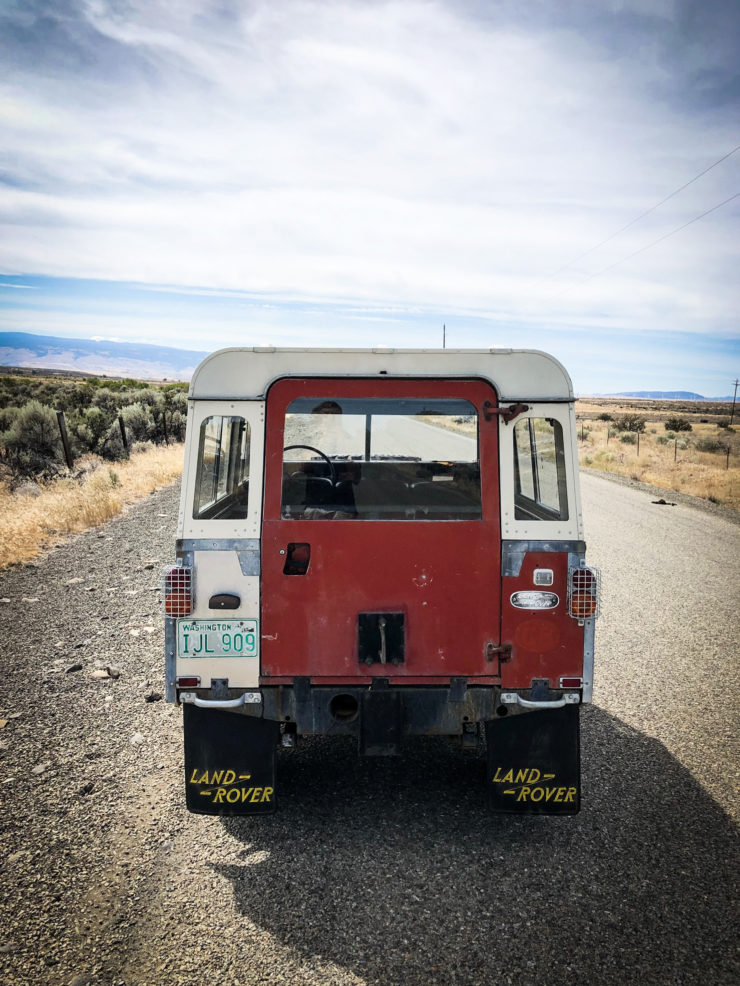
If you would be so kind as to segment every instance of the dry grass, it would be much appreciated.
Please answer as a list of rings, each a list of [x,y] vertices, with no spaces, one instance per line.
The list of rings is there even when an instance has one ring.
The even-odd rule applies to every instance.
[[[687,493],[740,511],[740,428],[729,429],[718,427],[718,421],[729,418],[727,406],[682,403],[678,406],[670,401],[594,400],[577,400],[576,409],[579,431],[579,460],[581,465],[625,476],[666,489]],[[609,413],[615,418],[624,413],[637,413],[646,418],[646,430],[640,437],[640,446],[621,443],[622,433],[616,431],[613,422],[597,420],[600,413]],[[674,415],[688,420],[692,426],[692,432],[677,432],[674,439],[669,437],[665,427],[666,420]],[[714,452],[700,451],[695,445],[703,440],[720,444],[721,450]],[[727,448],[730,452],[728,469]]]
[[[600,399],[580,399],[575,403],[578,426],[579,463],[583,466],[621,475],[665,489],[687,493],[740,511],[740,415],[736,414],[734,429],[719,428],[718,422],[729,420],[729,405],[721,403],[604,398]],[[614,423],[597,419],[604,413],[611,414],[614,419],[624,414],[638,414],[646,419],[646,430],[640,437],[639,447],[621,442],[622,433],[615,430]],[[453,431],[475,434],[476,421],[429,415],[422,419]],[[685,418],[692,426],[692,432],[676,432],[675,440],[669,437],[664,424],[671,417]],[[696,442],[703,440],[719,443],[720,451],[704,452],[696,448]],[[727,450],[728,446],[730,451],[728,468]]]
[[[182,472],[184,445],[158,446],[132,455],[128,461],[108,464],[96,459],[89,462],[90,468],[80,480],[70,478],[58,479],[30,492],[11,492],[0,483],[0,569],[34,558],[47,548],[63,540],[67,535],[100,525],[123,511],[125,506],[174,481]]]

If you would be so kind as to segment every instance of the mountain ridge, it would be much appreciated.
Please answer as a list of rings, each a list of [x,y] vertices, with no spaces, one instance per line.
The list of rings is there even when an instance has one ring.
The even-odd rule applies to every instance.
[[[134,343],[103,339],[84,339],[39,335],[23,332],[0,332],[0,365],[25,370],[54,370],[81,374],[85,376],[98,375],[158,380],[189,380],[198,364],[211,350],[190,350],[148,343]],[[732,397],[706,397],[689,391],[633,391],[589,395],[594,397],[671,400],[732,401]]]
[[[611,398],[621,398],[667,400],[706,401],[716,402],[732,401],[732,396],[716,397],[709,397],[692,392],[686,391],[634,391],[630,392],[616,392],[604,393],[593,395],[594,397]]]
[[[188,380],[199,362],[207,355],[208,351],[188,350],[146,343],[134,343],[100,339],[81,339],[38,335],[22,332],[0,332],[0,365],[17,367],[21,369],[42,369],[78,372],[88,375],[101,375],[153,379]]]

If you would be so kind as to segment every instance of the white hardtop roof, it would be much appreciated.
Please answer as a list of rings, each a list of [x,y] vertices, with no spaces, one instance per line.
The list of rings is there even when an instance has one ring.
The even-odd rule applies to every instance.
[[[490,381],[502,401],[516,400],[567,401],[574,399],[571,380],[564,368],[553,356],[534,350],[494,349],[468,350],[446,349],[313,349],[257,347],[222,349],[206,357],[194,371],[188,395],[193,400],[240,400],[263,399],[273,381],[285,377],[373,377],[381,374],[388,377],[459,378],[477,378]]]

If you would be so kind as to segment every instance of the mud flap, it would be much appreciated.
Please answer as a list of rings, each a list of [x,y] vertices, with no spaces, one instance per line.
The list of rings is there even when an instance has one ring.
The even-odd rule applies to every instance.
[[[183,706],[184,726],[186,805],[189,811],[200,814],[221,815],[251,815],[271,813],[275,810],[275,759],[280,730],[279,723],[223,710],[200,708],[187,703]]]
[[[403,730],[403,707],[401,695],[386,689],[366,691],[362,696],[359,741],[359,752],[361,756],[396,756],[400,754]]]
[[[489,791],[491,808],[497,812],[535,814],[572,815],[580,811],[580,706],[574,704],[551,710],[539,710],[485,722],[486,731]]]

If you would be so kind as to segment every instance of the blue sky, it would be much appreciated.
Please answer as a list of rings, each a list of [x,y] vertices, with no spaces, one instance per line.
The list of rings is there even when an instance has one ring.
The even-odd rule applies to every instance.
[[[740,235],[740,165],[740,56],[740,5],[719,0],[590,0],[511,2],[371,0],[177,0],[7,0],[0,9],[0,53],[9,69],[0,88],[0,330],[157,343],[204,350],[235,344],[435,346],[446,322],[449,346],[543,347],[564,361],[581,393],[637,389],[691,390],[708,395],[728,394],[740,367]]]

